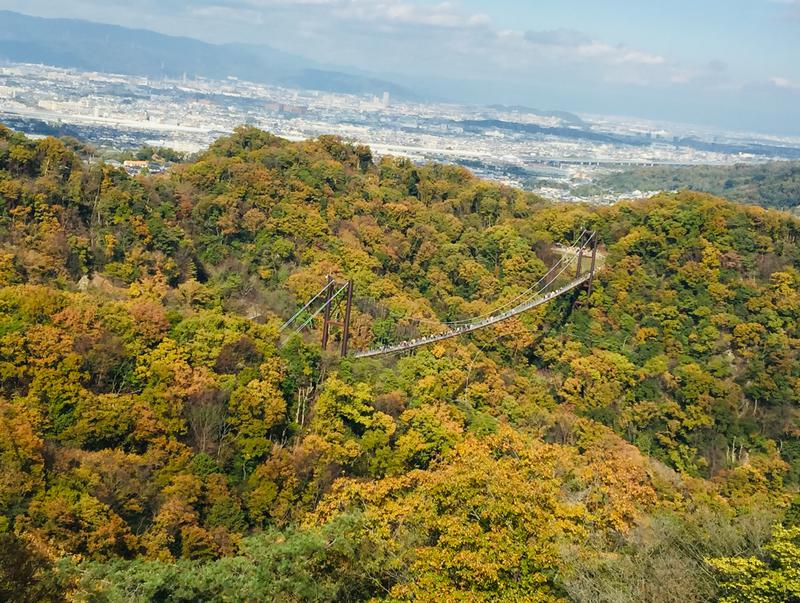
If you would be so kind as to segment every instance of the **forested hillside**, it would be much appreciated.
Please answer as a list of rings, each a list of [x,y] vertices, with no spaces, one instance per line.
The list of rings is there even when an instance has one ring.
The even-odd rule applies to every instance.
[[[609,192],[623,194],[636,190],[648,191],[659,190],[668,191],[686,189],[711,193],[742,203],[800,212],[800,161],[778,161],[755,165],[739,164],[731,166],[664,166],[636,168],[602,177],[592,184],[579,187],[580,194],[597,194]]]
[[[0,601],[168,601],[797,601],[800,542],[800,244],[800,222],[787,215],[691,192],[603,208],[555,205],[521,191],[480,181],[464,169],[384,157],[375,163],[369,149],[328,137],[295,144],[246,127],[165,175],[132,178],[105,164],[87,165],[58,139],[31,141],[0,126]],[[318,333],[281,339],[279,324],[322,286],[326,274],[356,282],[353,348],[394,340],[420,317],[432,322],[480,315],[525,290],[554,263],[553,243],[573,240],[585,227],[598,230],[606,261],[589,298],[584,289],[487,330],[402,357],[358,361],[320,350]]]

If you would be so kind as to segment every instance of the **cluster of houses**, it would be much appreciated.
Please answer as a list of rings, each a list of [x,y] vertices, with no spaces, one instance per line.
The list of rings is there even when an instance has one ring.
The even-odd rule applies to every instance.
[[[108,164],[118,168],[124,169],[129,176],[135,176],[143,174],[158,174],[166,172],[172,166],[171,162],[160,161],[156,158],[149,160],[126,160],[122,162],[111,160],[107,161]]]

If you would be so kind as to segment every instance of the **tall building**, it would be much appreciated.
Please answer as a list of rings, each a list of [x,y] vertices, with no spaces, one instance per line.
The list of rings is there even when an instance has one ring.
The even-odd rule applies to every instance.
[[[388,108],[390,104],[390,94],[387,90],[383,93],[382,100],[382,104],[384,108]]]

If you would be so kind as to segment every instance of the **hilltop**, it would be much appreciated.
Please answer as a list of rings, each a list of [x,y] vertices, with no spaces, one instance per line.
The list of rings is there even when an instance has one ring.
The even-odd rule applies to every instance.
[[[590,185],[578,187],[577,194],[617,193],[624,194],[634,190],[667,190],[688,189],[719,195],[733,201],[796,212],[800,211],[800,161],[777,161],[756,165],[741,164],[730,166],[686,166],[680,167],[664,166],[636,168],[605,176]]]
[[[246,127],[165,175],[132,177],[105,164],[86,165],[74,144],[52,138],[33,141],[0,126],[0,551],[0,599],[39,600],[234,600],[705,601],[792,597],[792,554],[798,543],[800,459],[800,222],[786,214],[687,191],[603,208],[554,204],[529,193],[480,180],[463,168],[384,157],[376,164],[370,150],[329,136],[296,144]],[[480,315],[531,286],[554,261],[553,244],[572,241],[585,227],[598,231],[606,263],[589,298],[584,289],[488,330],[395,359],[358,361],[321,350],[317,333],[281,341],[278,325],[321,287],[326,274],[353,279],[360,299],[353,316],[355,348],[396,340],[418,317],[434,322]]]

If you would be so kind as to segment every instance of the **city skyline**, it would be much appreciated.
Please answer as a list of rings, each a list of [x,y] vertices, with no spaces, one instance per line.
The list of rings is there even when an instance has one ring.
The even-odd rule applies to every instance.
[[[373,0],[204,0],[200,2],[157,2],[147,0],[135,6],[115,1],[81,0],[67,4],[42,1],[2,0],[0,8],[46,17],[79,18],[191,37],[215,43],[266,44],[283,51],[300,54],[325,65],[342,66],[389,79],[432,99],[463,102],[516,104],[589,113],[616,114],[784,134],[800,134],[800,21],[800,5],[797,1],[749,0],[690,2],[682,0],[661,6],[617,0],[601,3],[569,0],[556,6],[538,6],[516,2],[386,2]]]

